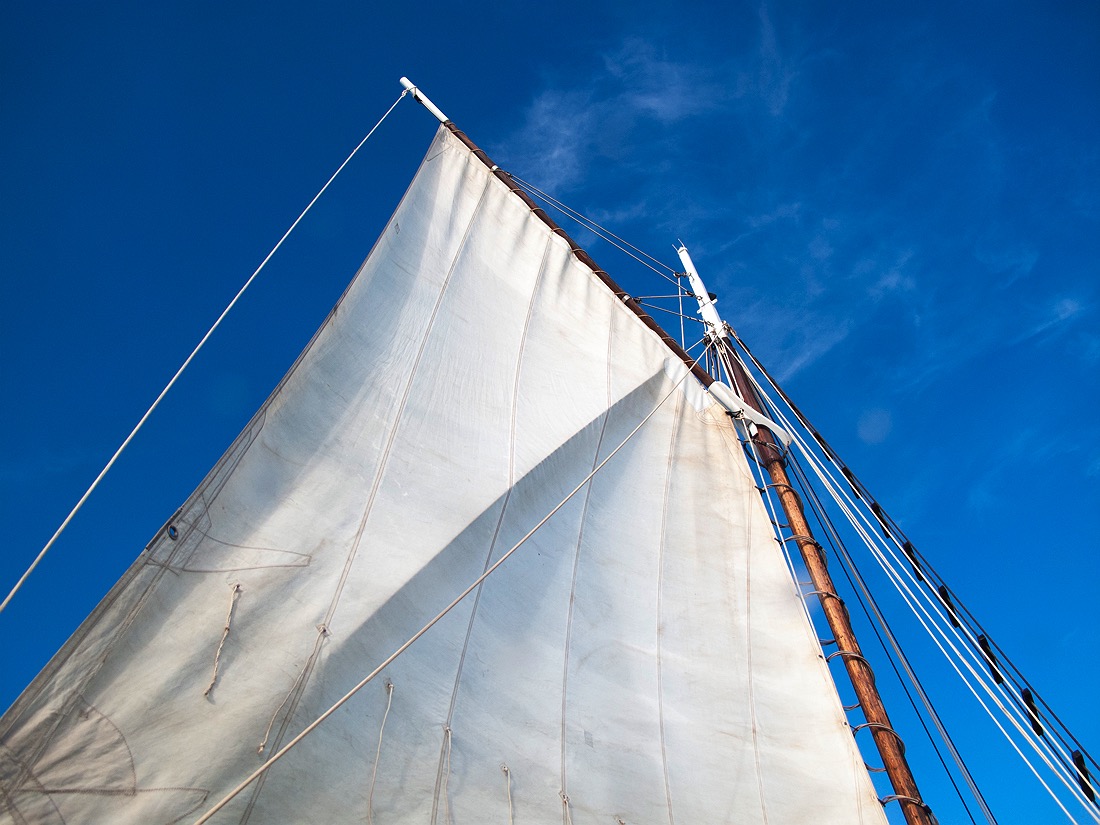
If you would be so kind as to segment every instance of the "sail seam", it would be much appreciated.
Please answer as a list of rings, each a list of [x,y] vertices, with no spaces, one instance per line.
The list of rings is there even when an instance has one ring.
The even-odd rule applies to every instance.
[[[551,243],[548,235],[528,304],[528,311],[521,333],[517,356],[512,395],[509,436],[507,489],[482,570],[489,569],[515,484],[515,452],[518,400],[523,360],[530,326],[540,286],[546,269]],[[459,687],[483,589],[483,583],[476,591],[464,641],[457,668],[446,723],[448,727],[452,725]],[[431,823],[435,825],[438,815],[438,806],[444,759],[444,743],[441,747],[439,764],[434,794]]]
[[[752,600],[752,553],[744,553],[745,623],[745,650],[747,675],[746,684],[753,748],[754,765],[756,769],[758,795],[762,820],[767,825],[768,821],[767,804],[764,782],[763,756],[761,751],[758,712],[755,699],[753,657]],[[756,503],[747,495],[743,500],[745,509],[750,509]],[[745,519],[747,533],[749,529],[750,519]]]
[[[566,762],[567,756],[567,705],[569,664],[576,591],[585,524],[592,488],[590,483],[586,490],[581,512],[574,557],[567,612],[564,645],[562,687],[561,744],[561,794],[563,801],[563,820],[568,825],[570,820]],[[611,368],[614,338],[614,324],[612,319],[608,326],[608,337],[606,357],[606,385],[607,403],[593,457],[593,474],[599,464],[600,450],[604,439],[612,405],[612,373]]]
[[[664,788],[669,821],[670,825],[675,825],[668,757],[667,753],[663,680],[663,592],[668,510],[672,481],[674,459],[680,426],[683,397],[678,402],[667,455],[665,479],[662,504],[662,519],[657,563],[658,567],[656,609],[656,666],[659,734]]]

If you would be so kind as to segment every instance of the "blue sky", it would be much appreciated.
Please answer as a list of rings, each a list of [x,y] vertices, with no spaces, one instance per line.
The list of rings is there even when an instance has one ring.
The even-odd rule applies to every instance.
[[[723,313],[1092,752],[1100,750],[1097,711],[1099,539],[1091,521],[1100,510],[1100,320],[1100,10],[1091,3],[849,4],[771,3],[510,4],[488,9],[381,4],[187,3],[46,5],[15,0],[0,31],[0,239],[3,444],[0,456],[0,579],[8,589],[217,314],[331,172],[398,94],[397,77],[408,74],[502,166],[591,215],[674,266],[676,238],[687,242]],[[0,679],[0,704],[7,705],[184,499],[281,376],[342,290],[398,199],[434,130],[428,113],[405,101],[270,266],[0,622],[6,661]],[[994,733],[960,697],[961,743],[1002,822],[1056,821],[1056,812],[1003,757]],[[622,259],[593,244],[595,258],[634,294],[660,290]],[[933,765],[922,785],[945,823],[959,818]],[[935,677],[941,705],[962,691]]]

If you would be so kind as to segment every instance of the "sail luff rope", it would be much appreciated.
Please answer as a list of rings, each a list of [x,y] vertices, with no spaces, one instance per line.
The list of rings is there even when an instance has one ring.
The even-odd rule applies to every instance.
[[[653,408],[602,461],[597,464],[576,486],[498,560],[480,575],[433,618],[399,647],[357,684],[260,766],[197,820],[193,825],[203,825],[242,791],[274,765],[281,758],[341,707],[434,626],[447,615],[534,535],[542,526],[568,503],[653,417],[693,371],[697,358]]]
[[[936,637],[936,633],[940,634],[957,659],[971,674],[1004,716],[1053,773],[1087,809],[1090,816],[1100,822],[1100,817],[1090,809],[1075,780],[1076,774],[1067,777],[1048,759],[1032,736],[1029,726],[1025,729],[1005,707],[995,693],[986,683],[987,667],[984,660],[979,660],[955,629],[951,631],[980,668],[975,669],[949,638],[941,626],[948,624],[940,609],[940,604],[934,602],[918,586],[918,591],[930,604],[941,622],[936,621],[882,553],[877,544],[878,532],[852,501],[847,492],[826,472],[819,468],[803,439],[796,435],[795,441],[835,501],[918,620],[981,706],[1071,822],[1076,822],[1058,797],[1023,753],[959,668],[956,662]],[[901,565],[916,585],[916,580],[906,565]],[[790,423],[780,414],[780,423],[790,428]],[[845,506],[838,493],[848,500],[852,507]],[[867,530],[859,523],[860,519],[865,523]]]
[[[4,610],[64,531],[111,468],[170,390],[206,343],[281,246],[339,174],[406,95],[408,91],[402,91],[400,95],[336,170],[291,225],[239,290],[184,361],[106,464],[8,594],[0,604],[0,613]]]
[[[1065,747],[1071,747],[1066,736],[1094,766],[1100,767],[1097,762],[1049,705],[1036,691],[1030,682],[996,642],[990,638],[981,624],[948,587],[948,593],[953,599],[955,607],[962,610],[971,625],[980,633],[985,634],[1001,660],[1016,674],[1013,680],[1022,683],[1044,707],[1049,715],[1046,720],[1051,731]],[[828,459],[840,467],[847,467],[836,453],[812,426],[802,413],[743,341],[733,332],[733,338],[772,387],[780,396],[806,430],[811,433]],[[924,574],[929,574],[933,580],[946,587],[944,580],[922,554],[910,542],[909,547],[920,562]],[[903,532],[891,518],[890,537],[895,545],[905,552],[905,548],[901,547],[901,541],[909,541]],[[872,502],[874,498],[854,476],[845,478],[848,483],[859,488],[859,495]],[[1018,697],[1014,703],[1019,707],[1022,703],[1022,697]],[[883,512],[884,518],[890,518]],[[1051,720],[1057,725],[1050,725]]]

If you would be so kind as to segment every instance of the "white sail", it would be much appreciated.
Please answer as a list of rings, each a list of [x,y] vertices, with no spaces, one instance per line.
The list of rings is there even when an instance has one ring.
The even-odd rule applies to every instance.
[[[658,411],[576,496],[475,591],[362,691],[217,815],[215,822],[559,823],[885,822],[882,812],[729,419],[661,341],[459,140],[442,126],[410,188],[356,279],[298,362],[209,476],[0,723],[0,823],[172,823],[193,821],[404,642],[542,518],[654,409]]]

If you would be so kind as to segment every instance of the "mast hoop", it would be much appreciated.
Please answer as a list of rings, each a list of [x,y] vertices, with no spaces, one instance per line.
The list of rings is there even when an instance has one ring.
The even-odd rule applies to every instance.
[[[801,594],[804,597],[812,595],[817,595],[822,598],[830,597],[836,599],[843,606],[845,606],[844,600],[836,593],[832,591],[820,590],[816,589],[814,590],[806,591]],[[851,653],[847,651],[838,651],[832,655],[837,655],[837,653]],[[850,655],[859,655],[853,653]]]
[[[911,796],[894,794],[879,798],[879,803],[884,806],[890,802],[894,801],[903,802],[909,802],[918,806],[926,813],[932,822],[932,825],[939,825],[938,822],[931,809],[923,800]]]
[[[898,743],[903,756],[905,752],[905,745],[904,741],[898,732],[890,726],[884,723],[872,722],[866,722],[857,726],[852,729],[853,736],[860,730],[864,728],[880,729],[889,733],[893,736]]]
[[[823,566],[827,569],[829,563],[827,553],[825,549],[812,535],[806,534],[794,534],[779,539],[780,543],[785,545],[789,541],[797,541],[800,547],[805,544],[809,544],[815,547],[819,558]],[[765,485],[765,489],[768,487],[774,485]]]

